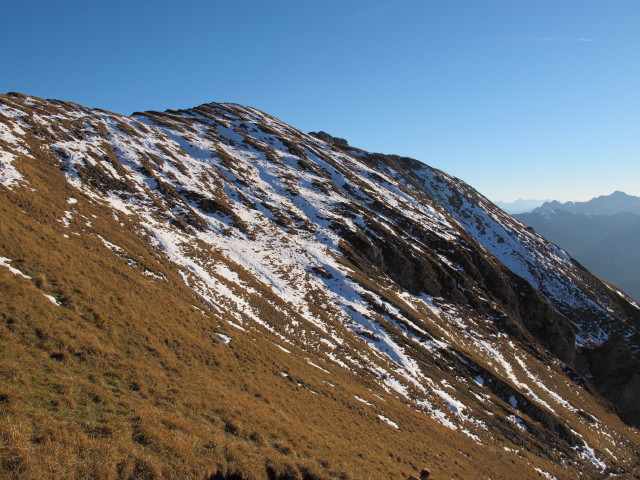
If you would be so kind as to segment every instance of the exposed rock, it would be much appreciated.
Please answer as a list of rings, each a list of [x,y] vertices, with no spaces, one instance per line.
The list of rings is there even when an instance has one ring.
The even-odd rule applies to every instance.
[[[330,143],[339,146],[344,147],[348,146],[348,141],[345,139],[331,136],[331,135],[323,131],[317,132],[310,132],[309,134],[314,136],[327,143]]]

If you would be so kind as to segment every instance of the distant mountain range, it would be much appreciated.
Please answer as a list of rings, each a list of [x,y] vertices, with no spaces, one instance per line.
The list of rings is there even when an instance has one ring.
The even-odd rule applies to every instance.
[[[515,214],[529,212],[533,210],[534,208],[539,207],[550,200],[548,200],[519,199],[511,202],[497,201],[493,202],[499,207],[506,212],[510,214]]]
[[[516,218],[565,250],[595,274],[613,283],[636,300],[640,302],[640,198],[617,191],[609,195],[601,196],[585,202],[571,202],[561,203],[557,201],[548,202],[528,213],[514,214]]]
[[[567,202],[563,203],[556,201],[550,201],[546,202],[539,207],[532,210],[535,213],[549,212],[559,210],[570,213],[592,215],[614,215],[620,213],[632,213],[640,215],[640,197],[632,196],[620,191],[616,191],[611,194],[600,196],[584,202]]]

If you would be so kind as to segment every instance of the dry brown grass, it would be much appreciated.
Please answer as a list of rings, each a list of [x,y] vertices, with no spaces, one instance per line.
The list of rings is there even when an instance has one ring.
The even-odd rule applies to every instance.
[[[176,268],[137,236],[135,218],[115,220],[110,208],[89,200],[65,181],[54,158],[43,153],[38,165],[25,160],[17,164],[37,193],[25,188],[9,191],[0,187],[0,255],[12,259],[12,265],[32,278],[24,279],[0,268],[0,478],[40,479],[45,478],[145,479],[168,478],[271,480],[355,480],[402,479],[428,464],[436,478],[514,478],[538,478],[530,465],[536,465],[564,480],[574,475],[523,448],[519,456],[504,452],[504,438],[487,439],[479,446],[460,433],[448,429],[385,392],[367,376],[341,369],[291,345],[289,355],[276,347],[282,340],[261,329],[239,332],[224,321],[233,314],[214,314],[184,284]],[[298,315],[233,262],[225,261],[255,292],[251,302],[269,323],[281,329]],[[360,272],[359,282],[415,318],[425,316]],[[76,218],[91,218],[91,228],[73,222],[70,230],[57,221],[69,208],[68,197],[78,198]],[[96,233],[122,248],[140,267],[131,269],[126,259],[105,248]],[[144,268],[165,276],[168,281],[152,281],[142,274]],[[599,407],[598,414],[625,432],[625,427]],[[380,413],[402,426],[398,431],[378,419]],[[336,320],[318,307],[315,313],[330,325]],[[233,338],[228,345],[216,340],[215,331]],[[332,371],[330,375],[308,364],[306,358]],[[371,408],[354,399],[354,394],[375,404]],[[56,306],[42,294],[53,295],[62,306]],[[349,348],[359,348],[365,343],[355,338]],[[460,392],[466,402],[474,402],[469,392]],[[436,364],[431,372],[443,375]],[[211,251],[212,260],[224,260]]]

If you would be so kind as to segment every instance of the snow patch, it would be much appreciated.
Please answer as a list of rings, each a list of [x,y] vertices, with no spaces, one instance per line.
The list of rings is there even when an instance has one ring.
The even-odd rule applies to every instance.
[[[9,262],[13,261],[12,260],[4,257],[0,257],[0,265],[5,267],[9,269],[10,272],[14,274],[22,277],[26,279],[30,279],[32,278],[28,276],[23,273],[19,270],[11,266]]]
[[[371,403],[362,398],[357,395],[354,395],[355,399],[369,406],[373,406],[375,405]]]
[[[392,427],[396,429],[399,429],[399,426],[394,422],[388,418],[382,415],[377,415],[378,418],[385,423]]]
[[[545,472],[542,470],[536,467],[534,467],[534,470],[540,474],[543,477],[549,480],[557,480],[557,478],[549,473]]]
[[[525,423],[521,418],[514,415],[511,415],[507,417],[509,421],[513,422],[516,426],[523,430],[528,430],[528,428]]]
[[[216,335],[219,339],[221,341],[225,344],[229,344],[231,342],[232,338],[226,335],[220,333],[216,333]]]
[[[60,306],[60,304],[56,299],[56,298],[52,296],[47,294],[43,294],[45,297],[55,305],[58,306]]]

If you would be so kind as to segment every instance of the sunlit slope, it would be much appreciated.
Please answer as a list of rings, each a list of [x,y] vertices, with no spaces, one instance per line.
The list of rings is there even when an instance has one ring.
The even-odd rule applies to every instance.
[[[12,95],[0,98],[2,337],[2,463],[5,474],[25,477],[94,475],[100,478],[194,477],[231,478],[401,478],[426,465],[441,477],[510,479],[516,467],[521,477],[596,478],[608,471],[629,472],[637,460],[639,435],[616,417],[615,408],[629,423],[638,422],[633,401],[624,401],[636,385],[621,375],[616,407],[603,400],[588,380],[616,372],[621,362],[636,363],[638,307],[575,264],[566,254],[499,211],[464,183],[415,161],[324,143],[251,108],[216,103],[185,111],[122,116],[69,103]]]

